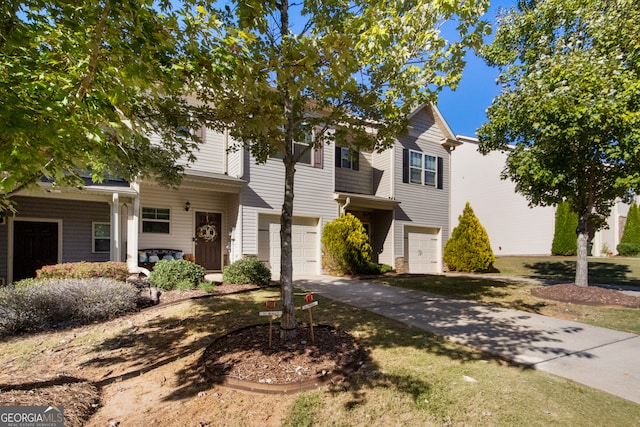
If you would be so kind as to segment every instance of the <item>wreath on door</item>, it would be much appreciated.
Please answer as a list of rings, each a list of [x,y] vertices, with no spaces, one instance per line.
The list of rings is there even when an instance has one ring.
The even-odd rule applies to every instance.
[[[211,242],[217,239],[218,233],[217,228],[212,224],[206,224],[199,227],[197,231],[197,237],[207,242]]]

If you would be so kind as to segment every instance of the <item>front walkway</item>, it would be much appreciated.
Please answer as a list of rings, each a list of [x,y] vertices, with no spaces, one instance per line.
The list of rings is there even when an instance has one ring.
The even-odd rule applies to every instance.
[[[453,341],[463,343],[483,350],[507,360],[526,365],[573,380],[640,404],[640,336],[516,310],[505,309],[469,301],[457,300],[432,294],[370,282],[327,276],[315,276],[295,279],[295,287],[384,316],[441,336]]]

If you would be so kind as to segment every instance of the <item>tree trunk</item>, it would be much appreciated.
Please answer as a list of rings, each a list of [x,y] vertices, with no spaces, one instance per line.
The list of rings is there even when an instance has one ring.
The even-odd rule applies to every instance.
[[[577,260],[576,267],[575,284],[579,286],[588,286],[588,243],[589,237],[587,215],[579,215],[578,226],[576,230],[577,238]]]
[[[282,307],[281,328],[281,339],[286,342],[295,340],[297,336],[296,330],[295,309],[293,298],[293,284],[292,249],[291,240],[293,209],[294,187],[295,163],[290,161],[285,155],[285,191],[280,224],[281,254],[281,260],[280,279]]]

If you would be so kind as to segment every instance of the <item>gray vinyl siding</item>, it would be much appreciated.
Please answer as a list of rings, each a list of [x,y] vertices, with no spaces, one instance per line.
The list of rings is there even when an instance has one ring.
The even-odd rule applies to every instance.
[[[25,218],[37,220],[37,218],[62,220],[62,262],[95,261],[109,261],[110,253],[92,253],[92,222],[110,222],[110,205],[106,202],[93,202],[30,197],[15,197],[18,213],[14,219],[18,220]],[[3,238],[5,248],[8,241]],[[3,257],[5,265],[7,257]]]
[[[370,195],[373,194],[373,176],[372,153],[360,152],[359,155],[359,170],[348,169],[335,166],[335,190],[339,192],[345,192]]]
[[[247,160],[244,178],[250,183],[241,191],[242,219],[242,255],[258,254],[258,214],[280,215],[284,198],[284,165],[280,159],[268,159],[265,164],[256,164],[252,158]],[[327,222],[336,218],[338,214],[338,206],[333,197],[333,190],[332,185],[326,185],[334,181],[334,151],[332,145],[323,146],[323,168],[318,168],[305,164],[297,164],[294,185],[294,208],[293,213],[295,217],[320,218],[322,228]]]
[[[230,144],[230,148],[228,152],[228,175],[232,177],[238,178],[242,178],[242,163],[245,158],[245,150],[241,147],[239,143],[231,142]]]
[[[398,138],[398,143],[394,152],[395,198],[402,203],[395,210],[394,230],[395,234],[394,245],[396,257],[404,256],[404,226],[428,227],[442,229],[442,244],[444,245],[449,236],[450,154],[440,143],[445,136],[435,122],[433,115],[428,109],[424,108],[411,118],[409,130],[409,134]],[[408,183],[403,183],[403,164],[402,151],[403,147],[408,149],[443,158],[443,189],[425,185]]]
[[[390,167],[392,162],[394,149],[390,148],[380,153],[373,153],[372,158],[372,193],[377,196],[386,198],[390,198],[392,194],[391,189],[393,179],[392,172]]]

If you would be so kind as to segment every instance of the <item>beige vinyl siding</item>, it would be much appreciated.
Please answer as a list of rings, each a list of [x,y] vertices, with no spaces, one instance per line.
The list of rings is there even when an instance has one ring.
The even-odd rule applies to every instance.
[[[411,226],[428,227],[441,230],[441,244],[444,245],[449,236],[450,153],[440,144],[445,136],[437,125],[431,112],[424,108],[413,116],[410,122],[409,134],[398,138],[399,143],[394,151],[394,166],[395,199],[401,202],[395,213],[394,232],[395,236],[394,245],[396,257],[405,256],[405,237],[404,225]],[[443,158],[443,189],[421,184],[403,183],[403,148],[421,152],[429,155]]]
[[[268,159],[266,163],[258,165],[252,157],[246,161],[251,170],[245,170],[244,179],[250,182],[241,192],[242,217],[242,254],[247,255],[256,255],[258,251],[258,214],[267,214],[280,215],[284,198],[284,165],[280,159]],[[326,222],[335,219],[338,214],[338,206],[333,197],[333,179],[334,151],[332,146],[324,146],[323,169],[304,164],[297,164],[294,185],[294,205],[293,216],[298,217],[319,218],[321,222],[320,231]]]
[[[33,197],[16,197],[18,213],[14,220],[25,218],[36,220],[40,218],[61,220],[63,233],[61,262],[96,261],[109,261],[109,253],[92,253],[92,222],[110,222],[110,206],[108,202],[84,201],[78,201]],[[6,256],[2,258],[6,265]]]
[[[347,169],[348,168],[335,167],[335,190],[339,192],[345,192],[361,194],[373,194],[373,178],[372,153],[360,152],[359,154],[359,170]]]
[[[205,143],[199,145],[199,150],[197,150],[193,153],[197,159],[193,164],[189,165],[190,169],[206,172],[224,174],[225,170],[224,160],[225,156],[224,151],[225,137],[223,133],[216,132],[210,129],[206,129],[204,132],[205,136]]]
[[[392,164],[394,148],[390,148],[380,153],[373,153],[372,156],[372,189],[372,193],[377,196],[386,198],[390,198],[392,194],[391,188],[393,180],[391,165]]]
[[[142,184],[140,190],[140,207],[170,208],[170,234],[150,233],[142,233],[142,223],[139,229],[139,249],[161,248],[181,250],[185,253],[194,253],[195,249],[192,239],[195,234],[195,212],[222,213],[222,228],[220,232],[223,250],[226,244],[230,230],[228,219],[229,211],[227,207],[234,195],[232,194],[198,190],[185,189],[173,190],[149,184]],[[187,200],[192,204],[188,213],[184,207]]]

